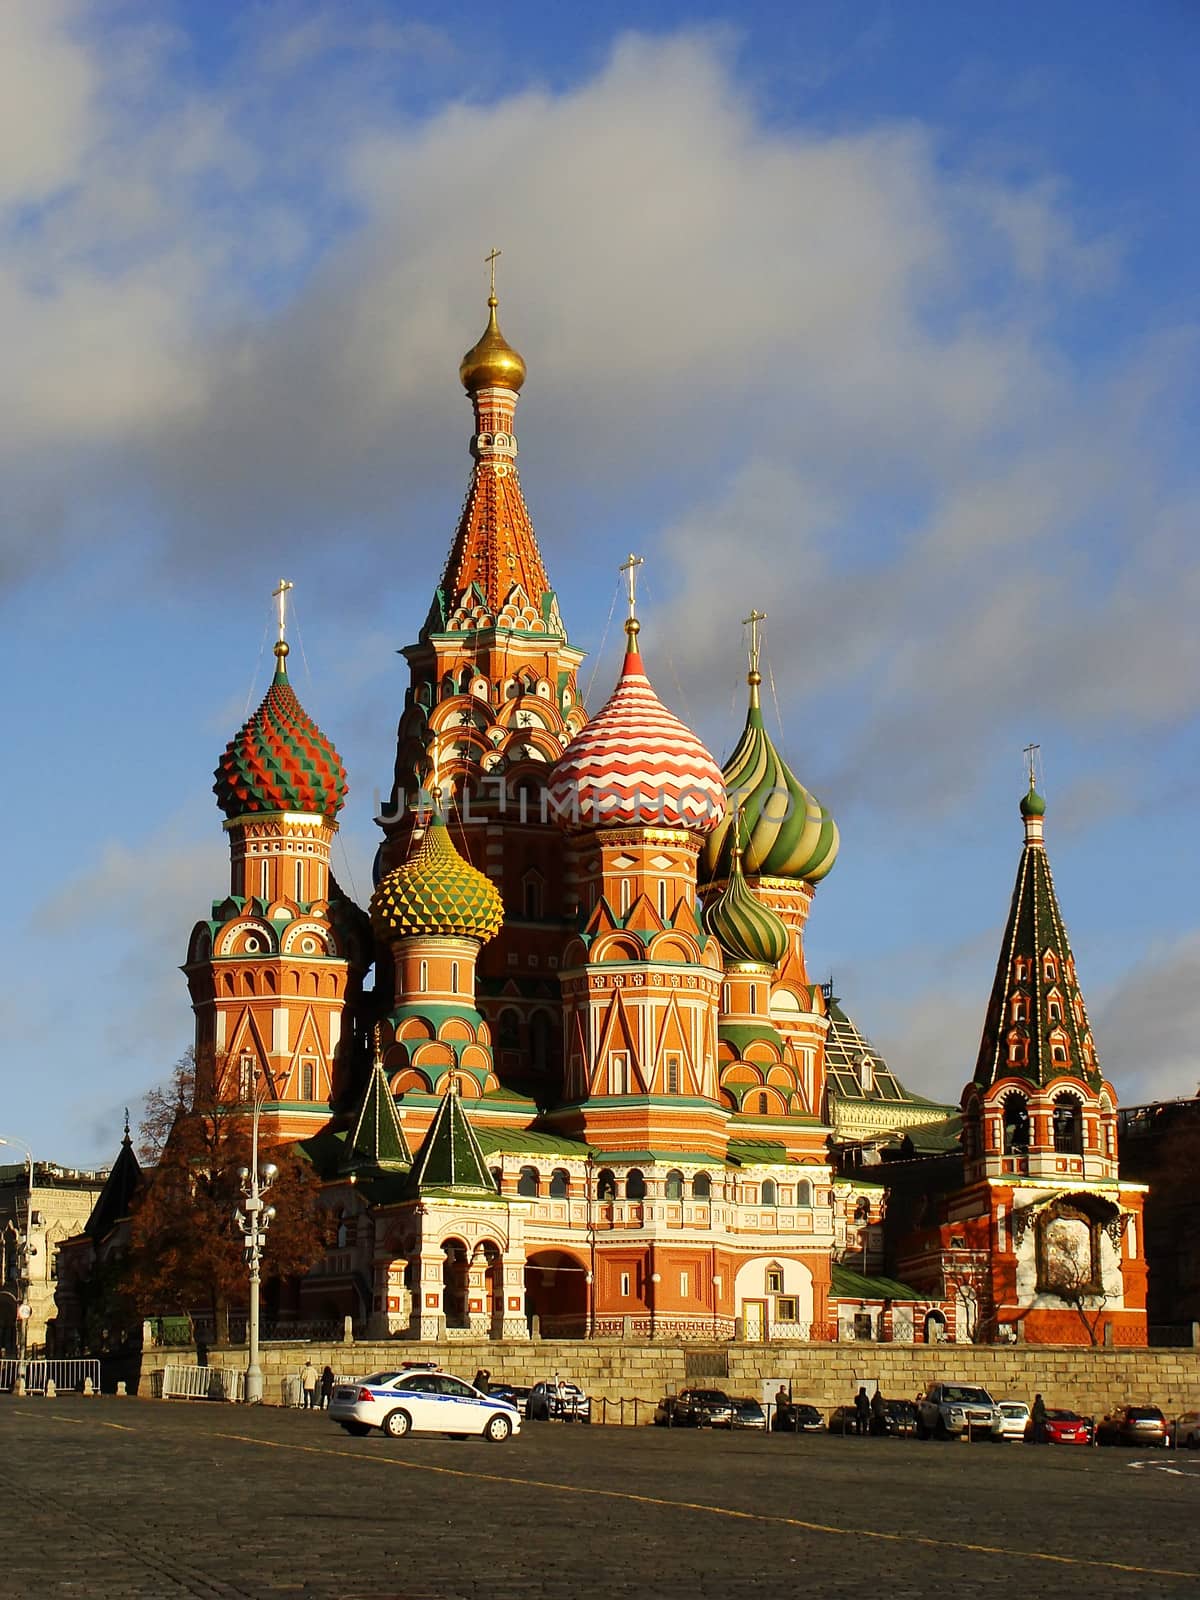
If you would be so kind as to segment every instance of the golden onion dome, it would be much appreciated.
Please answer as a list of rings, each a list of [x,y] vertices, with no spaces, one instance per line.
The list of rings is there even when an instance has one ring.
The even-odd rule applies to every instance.
[[[509,345],[500,331],[497,318],[497,298],[494,293],[489,296],[489,320],[487,328],[479,340],[463,358],[459,368],[460,380],[470,395],[494,386],[519,392],[526,378],[526,367],[521,355]]]
[[[400,938],[419,936],[471,937],[485,944],[500,930],[503,920],[502,898],[491,880],[467,862],[455,848],[441,814],[434,812],[419,841],[415,837],[407,860],[382,878],[372,897],[369,913],[376,936],[384,943]]]

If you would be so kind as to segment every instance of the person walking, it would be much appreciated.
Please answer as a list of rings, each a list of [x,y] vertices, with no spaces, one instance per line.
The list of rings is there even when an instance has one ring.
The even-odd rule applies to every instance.
[[[774,1431],[789,1431],[793,1426],[793,1420],[791,1396],[786,1386],[782,1382],[774,1398],[775,1414],[773,1425]]]
[[[868,1436],[871,1411],[871,1402],[866,1390],[865,1385],[861,1385],[855,1397],[854,1403],[856,1430],[858,1436]]]
[[[1031,1413],[1032,1427],[1032,1442],[1036,1444],[1043,1444],[1047,1442],[1047,1430],[1046,1426],[1047,1412],[1041,1393],[1036,1393]]]
[[[317,1370],[310,1357],[302,1369],[300,1374],[304,1409],[314,1409],[315,1396],[318,1380]]]
[[[320,1408],[325,1411],[329,1408],[335,1383],[335,1377],[331,1366],[326,1364],[321,1372],[319,1385],[320,1395]]]
[[[888,1432],[888,1426],[886,1406],[880,1387],[877,1381],[877,1387],[871,1399],[871,1420],[870,1431],[873,1436],[886,1436]]]

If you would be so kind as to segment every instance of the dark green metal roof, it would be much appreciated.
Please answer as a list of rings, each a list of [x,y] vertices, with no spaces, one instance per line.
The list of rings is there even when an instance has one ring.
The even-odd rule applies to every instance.
[[[839,1263],[833,1263],[831,1271],[831,1295],[835,1298],[859,1300],[890,1300],[929,1301],[929,1296],[891,1278],[863,1275]]]
[[[495,1195],[497,1190],[475,1132],[468,1121],[457,1093],[453,1089],[444,1096],[417,1155],[412,1171],[412,1183],[417,1190],[462,1191]]]
[[[412,1156],[402,1129],[391,1092],[380,1063],[376,1062],[372,1068],[356,1122],[347,1142],[347,1153],[353,1165],[408,1168],[412,1162]]]

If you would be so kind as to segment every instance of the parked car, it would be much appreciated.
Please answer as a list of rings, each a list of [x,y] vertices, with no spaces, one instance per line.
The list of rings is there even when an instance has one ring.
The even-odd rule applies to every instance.
[[[1006,1400],[999,1402],[1000,1421],[999,1438],[1010,1441],[1023,1441],[1031,1421],[1030,1407],[1026,1403]]]
[[[1200,1449],[1200,1411],[1184,1412],[1176,1418],[1172,1426],[1172,1437],[1175,1448]]]
[[[1159,1408],[1151,1406],[1127,1405],[1118,1407],[1099,1422],[1096,1431],[1096,1444],[1104,1446],[1117,1445],[1169,1447],[1170,1431],[1166,1418]]]
[[[515,1406],[493,1396],[487,1396],[451,1374],[426,1368],[379,1371],[365,1378],[335,1385],[329,1408],[329,1417],[351,1435],[363,1435],[377,1427],[389,1438],[400,1439],[412,1432],[433,1432],[459,1437],[481,1435],[492,1442],[503,1442],[520,1431],[521,1417]]]
[[[591,1401],[581,1388],[571,1382],[555,1379],[536,1383],[529,1390],[525,1404],[525,1416],[530,1421],[551,1419],[591,1423]]]
[[[999,1408],[985,1388],[949,1383],[934,1383],[929,1386],[925,1395],[918,1405],[917,1435],[921,1438],[935,1437],[939,1438],[960,1437],[965,1433],[970,1437],[980,1436],[1001,1437],[1001,1416]]]
[[[913,1401],[905,1399],[884,1399],[887,1432],[889,1436],[912,1436],[917,1432],[918,1414],[916,1405]]]
[[[1094,1426],[1092,1419],[1082,1417],[1070,1410],[1050,1409],[1045,1413],[1045,1442],[1056,1444],[1074,1444],[1089,1445],[1093,1442]],[[1027,1443],[1034,1442],[1034,1424],[1032,1418],[1027,1422],[1024,1436]]]
[[[505,1400],[516,1407],[523,1417],[530,1392],[530,1386],[520,1386],[503,1383],[489,1383],[487,1390],[488,1396]]]
[[[856,1409],[852,1404],[838,1406],[831,1411],[827,1423],[827,1430],[831,1433],[836,1433],[854,1435],[857,1431]]]
[[[766,1427],[766,1413],[758,1403],[747,1395],[735,1395],[730,1401],[730,1419],[726,1422],[714,1421],[713,1427]]]
[[[654,1426],[667,1427],[675,1425],[675,1412],[678,1396],[674,1395],[668,1395],[659,1400],[656,1407],[653,1419]]]
[[[730,1397],[723,1391],[712,1389],[692,1389],[683,1391],[675,1397],[671,1423],[675,1426],[730,1426],[733,1403]]]
[[[772,1431],[813,1432],[824,1431],[825,1425],[822,1414],[818,1408],[808,1403],[793,1403],[786,1409],[777,1410],[772,1420]]]

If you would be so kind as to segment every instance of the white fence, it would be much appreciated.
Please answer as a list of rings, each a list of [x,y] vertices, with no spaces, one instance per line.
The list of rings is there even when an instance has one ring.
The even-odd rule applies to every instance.
[[[100,1361],[94,1358],[74,1358],[70,1359],[30,1359],[25,1362],[26,1387],[28,1392],[44,1393],[49,1380],[61,1391],[81,1391],[87,1378],[91,1378],[95,1392],[100,1390]],[[15,1389],[20,1363],[18,1358],[0,1358],[0,1392]]]
[[[244,1399],[245,1373],[243,1369],[215,1368],[169,1364],[162,1371],[153,1373],[153,1391],[156,1398],[186,1398],[240,1401]]]

